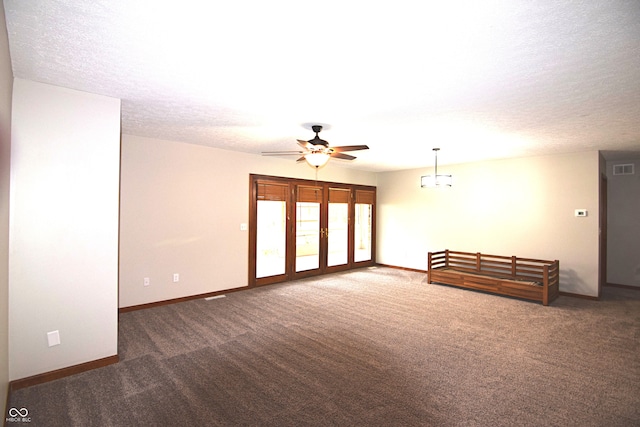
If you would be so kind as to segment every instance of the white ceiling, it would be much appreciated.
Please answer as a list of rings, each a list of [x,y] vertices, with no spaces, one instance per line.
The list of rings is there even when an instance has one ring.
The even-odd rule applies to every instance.
[[[433,147],[440,147],[439,164],[567,152],[603,150],[609,159],[640,150],[640,1],[603,0],[405,1],[335,1],[309,2],[297,0],[180,1],[108,0],[4,0],[14,76],[122,99],[122,132],[128,134],[180,141],[252,153],[274,150],[296,150],[296,140],[314,137],[309,127],[315,123],[327,125],[320,136],[332,145],[369,144],[370,150],[351,153],[359,157],[353,162],[333,159],[333,163],[365,170],[382,171],[433,165]]]

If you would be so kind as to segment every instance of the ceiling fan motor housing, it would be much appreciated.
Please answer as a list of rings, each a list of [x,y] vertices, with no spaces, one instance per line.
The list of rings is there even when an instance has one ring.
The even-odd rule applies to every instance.
[[[313,124],[312,129],[316,134],[314,138],[308,141],[309,143],[317,146],[318,145],[325,147],[328,147],[328,142],[319,138],[318,133],[322,131],[322,126],[320,125],[314,125]]]

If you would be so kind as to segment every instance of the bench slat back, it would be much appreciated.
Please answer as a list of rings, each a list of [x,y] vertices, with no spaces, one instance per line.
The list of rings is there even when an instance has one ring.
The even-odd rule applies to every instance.
[[[547,280],[553,282],[559,274],[558,262],[527,258],[523,258],[483,254],[445,250],[431,253],[431,258],[430,268],[450,268],[461,271],[471,273],[485,274],[498,277],[530,281],[543,282],[545,277],[545,266],[548,272]]]

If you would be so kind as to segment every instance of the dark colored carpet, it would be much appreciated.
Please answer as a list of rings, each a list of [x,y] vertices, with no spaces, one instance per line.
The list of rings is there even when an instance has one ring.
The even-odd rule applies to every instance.
[[[27,407],[33,426],[428,426],[640,426],[640,291],[606,288],[601,302],[560,296],[551,306],[438,285],[428,285],[424,274],[387,268],[369,268],[233,293],[211,301],[197,300],[120,315],[120,363],[56,381],[15,391],[11,396],[10,407]]]

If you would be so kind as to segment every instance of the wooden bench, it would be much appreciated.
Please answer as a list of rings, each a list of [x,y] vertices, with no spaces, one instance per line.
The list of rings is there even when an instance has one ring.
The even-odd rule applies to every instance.
[[[559,260],[551,261],[534,259],[492,255],[445,250],[437,252],[429,252],[427,277],[428,283],[440,283],[483,291],[540,302],[546,306],[559,296]]]

